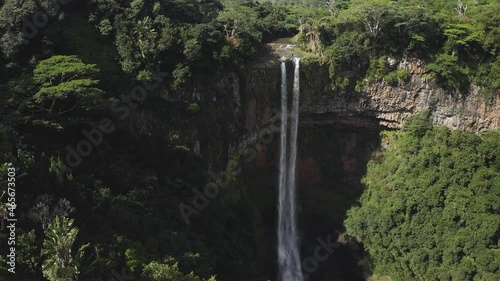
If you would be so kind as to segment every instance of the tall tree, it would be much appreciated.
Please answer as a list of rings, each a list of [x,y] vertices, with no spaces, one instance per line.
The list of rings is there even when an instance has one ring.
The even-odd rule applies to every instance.
[[[354,0],[351,4],[348,10],[343,11],[344,20],[351,21],[356,21],[362,24],[366,31],[373,37],[377,37],[384,27],[387,22],[389,22],[394,11],[393,1],[389,0],[376,0],[372,1],[360,0]]]
[[[38,87],[38,91],[33,96],[30,105],[34,112],[43,112],[51,118],[54,118],[76,110],[85,111],[93,109],[100,99],[103,93],[97,86],[99,82],[96,78],[99,72],[99,68],[95,65],[91,64],[86,64],[76,56],[67,56],[57,55],[39,62],[34,70],[34,75],[33,79]]]
[[[258,16],[255,10],[249,7],[241,5],[228,4],[225,8],[219,15],[217,19],[223,26],[226,38],[238,38],[242,33],[246,33],[259,36],[257,34],[257,28],[259,24],[258,20]]]

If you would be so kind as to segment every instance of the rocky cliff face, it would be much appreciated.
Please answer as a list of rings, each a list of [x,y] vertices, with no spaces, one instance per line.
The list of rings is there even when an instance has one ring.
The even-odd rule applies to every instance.
[[[361,93],[342,91],[333,91],[330,86],[331,81],[327,64],[322,64],[316,59],[304,59],[301,66],[300,125],[305,126],[333,124],[339,124],[349,128],[363,128],[375,131],[385,128],[401,128],[407,118],[423,110],[429,110],[433,124],[477,133],[488,130],[500,130],[500,92],[496,94],[491,102],[487,103],[479,87],[473,86],[467,94],[459,95],[450,93],[439,87],[429,79],[424,66],[418,61],[391,62],[395,67],[407,69],[411,74],[411,79],[406,83],[396,86],[383,82],[376,83],[366,86]],[[196,77],[183,89],[176,91],[163,90],[160,95],[163,99],[187,105],[196,102],[200,104],[201,110],[191,128],[180,128],[178,130],[189,129],[186,137],[192,141],[195,152],[205,151],[208,163],[220,163],[221,169],[227,162],[229,156],[247,139],[258,139],[263,129],[279,117],[281,76],[280,71],[280,62],[276,59],[263,59],[237,72],[222,74],[208,74]],[[293,74],[293,63],[289,61],[287,66],[289,95],[292,96]],[[153,116],[147,120],[155,120],[159,118]]]
[[[500,129],[500,102],[498,102],[498,97],[491,103],[486,103],[484,98],[480,91],[479,87],[473,86],[470,92],[466,95],[452,95],[437,87],[431,81],[420,75],[413,75],[411,81],[406,85],[399,87],[392,87],[382,83],[373,85],[365,89],[366,104],[368,110],[373,110],[374,114],[380,121],[382,125],[393,128],[400,128],[407,117],[421,110],[429,109],[431,112],[432,123],[435,125],[442,125],[454,129],[459,129],[474,132],[480,132],[493,129],[497,130]]]
[[[437,86],[422,75],[412,75],[411,81],[404,85],[395,87],[382,82],[371,85],[365,88],[363,93],[356,97],[345,93],[329,98],[325,95],[318,97],[317,103],[309,103],[302,106],[304,113],[314,118],[327,122],[329,117],[321,118],[317,115],[333,115],[338,118],[347,117],[372,117],[377,119],[380,125],[391,128],[401,128],[406,118],[420,111],[428,109],[431,113],[432,123],[436,125],[442,125],[454,129],[460,129],[473,132],[480,132],[493,129],[500,130],[500,105],[498,95],[492,103],[486,103],[478,87],[473,87],[468,95],[452,95]]]
[[[433,125],[441,125],[454,129],[458,129],[475,132],[500,129],[500,96],[498,92],[489,104],[483,96],[479,87],[473,86],[468,93],[460,95],[450,93],[439,87],[429,79],[424,67],[419,61],[408,61],[396,62],[396,66],[400,69],[406,69],[412,74],[409,82],[394,87],[384,82],[375,83],[365,87],[362,93],[340,92],[335,92],[330,89],[330,79],[327,65],[309,60],[305,61],[301,69],[301,121],[303,125],[337,123],[359,127],[383,126],[389,128],[401,128],[406,118],[423,110],[430,110]],[[239,78],[245,80],[238,94],[243,104],[244,111],[245,127],[250,130],[260,122],[264,123],[269,116],[279,108],[279,62],[268,62],[250,68],[247,73]],[[290,71],[288,86],[292,84]],[[287,69],[294,69],[290,62]]]

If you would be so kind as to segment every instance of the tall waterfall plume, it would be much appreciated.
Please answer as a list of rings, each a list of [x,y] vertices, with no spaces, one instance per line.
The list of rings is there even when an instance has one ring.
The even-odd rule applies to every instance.
[[[295,176],[297,152],[297,135],[298,129],[299,107],[300,77],[299,78],[300,64],[300,58],[294,58],[295,65],[293,91],[290,131],[290,154],[287,161],[287,122],[288,116],[286,60],[282,58],[281,63],[281,122],[280,163],[278,209],[278,253],[279,281],[303,281],[300,258],[297,230],[296,207],[296,183]]]

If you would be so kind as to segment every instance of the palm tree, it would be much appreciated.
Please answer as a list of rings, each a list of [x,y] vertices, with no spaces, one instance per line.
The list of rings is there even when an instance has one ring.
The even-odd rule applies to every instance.
[[[45,231],[46,238],[44,239],[41,255],[46,258],[42,266],[42,270],[44,277],[51,281],[70,281],[75,280],[79,272],[76,264],[71,253],[74,242],[78,234],[78,229],[73,226],[73,219],[57,216]]]
[[[152,27],[153,23],[150,17],[146,16],[143,20],[139,20],[134,28],[133,33],[137,38],[140,51],[143,58],[146,58],[146,53],[153,45],[154,40],[157,34],[154,28]]]
[[[303,35],[304,33],[307,39],[308,39],[307,50],[314,53],[318,53],[322,55],[323,48],[323,44],[322,35],[328,25],[327,18],[314,18],[308,20],[300,26],[299,30]]]

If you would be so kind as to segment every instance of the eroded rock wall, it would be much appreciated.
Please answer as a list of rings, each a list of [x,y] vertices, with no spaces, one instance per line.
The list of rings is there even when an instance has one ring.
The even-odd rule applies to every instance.
[[[500,92],[496,94],[491,102],[486,102],[479,87],[473,86],[468,93],[462,95],[449,93],[434,83],[429,77],[423,63],[415,60],[390,62],[395,68],[406,69],[411,73],[411,80],[396,86],[383,82],[374,83],[365,87],[361,93],[346,91],[333,91],[330,86],[331,82],[328,65],[322,63],[316,59],[302,59],[301,70],[300,121],[301,126],[332,124],[358,128],[365,128],[378,130],[382,127],[398,129],[402,127],[406,118],[423,110],[429,109],[433,124],[477,133],[489,130],[500,130]],[[187,105],[194,102],[200,104],[201,112],[197,115],[200,120],[192,129],[192,138],[197,151],[210,151],[210,158],[214,158],[214,162],[226,163],[228,154],[232,153],[245,139],[256,134],[279,116],[280,104],[280,87],[281,83],[280,62],[276,59],[263,59],[238,71],[224,74],[210,74],[194,77],[183,89],[175,91],[164,90],[160,95],[165,100],[183,103]],[[293,62],[287,61],[289,95],[291,100],[293,80]]]
[[[481,92],[480,86],[472,86],[469,92],[461,94],[451,93],[441,88],[432,81],[422,63],[415,61],[402,61],[396,66],[400,69],[407,69],[411,74],[411,78],[408,82],[394,86],[382,81],[366,86],[361,93],[331,90],[328,65],[309,61],[304,63],[301,69],[301,94],[300,107],[302,124],[340,123],[345,125],[359,127],[382,126],[390,128],[401,128],[406,118],[416,113],[427,109],[431,112],[432,124],[474,132],[500,129],[500,95],[498,91],[491,102],[487,102]],[[264,123],[270,112],[274,112],[278,107],[276,98],[279,94],[279,63],[268,63],[250,70],[243,79],[248,79],[246,84],[253,86],[242,88],[240,94],[247,103],[245,109],[246,129],[251,128],[260,121]],[[261,86],[265,81],[274,81],[271,86]]]

